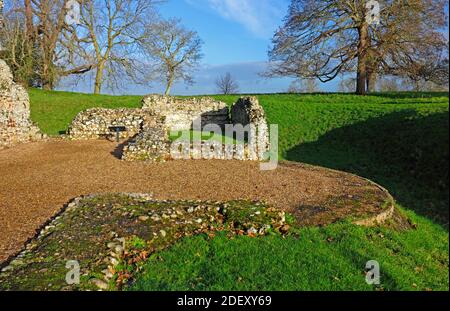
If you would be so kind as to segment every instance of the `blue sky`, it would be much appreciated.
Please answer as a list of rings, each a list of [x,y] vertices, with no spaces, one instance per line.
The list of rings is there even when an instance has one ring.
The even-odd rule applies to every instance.
[[[290,0],[170,0],[159,8],[163,17],[179,17],[187,28],[197,31],[204,42],[203,49],[204,56],[201,67],[195,75],[196,84],[187,86],[179,82],[173,89],[173,94],[205,94],[214,93],[216,89],[214,82],[217,76],[230,72],[240,86],[240,92],[269,92],[286,91],[291,79],[264,79],[257,74],[265,70],[267,59],[267,53],[273,33],[280,26],[289,4]],[[154,85],[154,90],[161,91],[161,87]]]
[[[161,14],[166,17],[179,17],[187,27],[197,31],[204,42],[203,50],[205,55],[204,62],[210,65],[223,65],[233,63],[243,63],[259,61],[265,61],[267,57],[267,50],[273,33],[281,23],[283,18],[286,13],[289,1],[285,0],[170,0],[165,4],[161,5]]]
[[[169,0],[159,6],[159,11],[163,17],[168,18],[173,17],[180,18],[187,28],[197,31],[204,43],[202,51],[204,55],[201,66],[194,75],[196,83],[188,86],[181,82],[175,84],[172,90],[172,95],[187,95],[212,94],[216,92],[215,80],[220,75],[230,72],[237,81],[242,93],[263,93],[282,92],[286,91],[292,79],[287,78],[267,79],[258,75],[266,69],[268,58],[267,54],[274,32],[282,23],[283,18],[287,12],[290,0]],[[115,92],[117,94],[135,94],[162,93],[164,86],[156,82],[148,86],[136,85],[129,85],[125,88]],[[87,82],[81,83],[75,87],[62,83],[61,89],[86,92],[92,91],[88,78]],[[332,91],[336,89],[334,82],[326,86],[320,85],[324,91]],[[113,93],[106,89],[104,93]]]

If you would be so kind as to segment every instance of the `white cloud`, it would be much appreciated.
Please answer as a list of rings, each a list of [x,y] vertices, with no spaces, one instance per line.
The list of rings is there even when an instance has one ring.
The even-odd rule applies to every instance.
[[[207,6],[225,19],[236,22],[244,26],[249,31],[255,35],[262,38],[270,38],[278,25],[281,23],[281,20],[286,12],[287,3],[283,0],[185,0],[189,4],[201,7]]]

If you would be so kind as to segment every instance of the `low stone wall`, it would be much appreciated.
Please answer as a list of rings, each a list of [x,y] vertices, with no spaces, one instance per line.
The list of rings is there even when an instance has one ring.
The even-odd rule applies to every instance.
[[[124,148],[122,156],[122,160],[129,161],[140,161],[163,162],[169,158],[169,147],[170,143],[167,130],[164,125],[164,123],[158,120],[154,120],[153,122],[145,123],[141,132],[128,143]]]
[[[14,83],[12,74],[6,63],[2,60],[0,60],[0,148],[13,145],[20,142],[24,142],[42,139],[44,135],[43,136],[38,127],[34,125],[30,119],[30,107],[28,94],[24,88],[18,84]]]
[[[157,95],[148,95],[142,99],[142,108],[151,110],[156,115],[164,116],[165,118],[166,127],[170,130],[187,130],[191,129],[194,122],[199,123],[201,120],[201,127],[210,124],[216,124],[220,126],[230,123],[228,108],[226,104],[208,97],[195,98],[179,99],[174,97]]]
[[[247,160],[254,161],[259,159],[255,156],[255,152],[251,150],[252,146],[246,143],[236,144],[225,144],[215,141],[203,141],[195,143],[188,141],[176,141],[171,144],[170,149],[170,159],[175,160],[203,159],[208,160],[236,160],[247,161]]]
[[[247,138],[250,145],[250,151],[257,153],[251,157],[253,158],[260,159],[264,159],[265,153],[270,149],[269,131],[265,113],[263,108],[256,97],[242,97],[231,107],[231,118],[234,125],[239,124],[244,126],[248,126],[249,133]]]
[[[143,109],[115,109],[93,108],[79,113],[73,121],[68,130],[69,138],[74,139],[87,139],[110,138],[114,138],[116,134],[109,128],[112,126],[124,126],[126,131],[120,133],[120,138],[124,139],[132,137],[141,132],[144,123],[151,122],[156,118],[150,111]]]

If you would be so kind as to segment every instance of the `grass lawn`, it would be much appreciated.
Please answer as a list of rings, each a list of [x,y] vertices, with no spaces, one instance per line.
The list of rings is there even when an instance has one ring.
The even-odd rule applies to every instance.
[[[417,219],[418,230],[399,231],[382,228],[364,228],[345,223],[331,225],[325,228],[309,228],[293,229],[294,234],[285,238],[276,235],[259,238],[239,236],[231,240],[222,234],[211,239],[205,235],[185,239],[169,249],[151,257],[135,283],[129,290],[296,290],[448,290],[448,239],[444,231],[423,219]],[[365,281],[364,268],[368,260],[376,260],[380,263],[381,285],[368,285]]]
[[[98,95],[64,92],[58,92],[46,91],[35,89],[28,89],[31,103],[31,117],[38,125],[43,132],[49,135],[56,136],[66,131],[68,126],[76,115],[78,113],[89,108],[99,107],[108,108],[135,108],[140,107],[140,101],[141,97],[133,96],[116,96]]]
[[[449,100],[448,93],[396,93],[362,97],[351,95],[264,95],[257,96],[266,111],[269,123],[279,124],[279,147],[282,158],[350,172],[370,179],[386,187],[401,205],[448,227],[449,211],[448,172],[449,150]],[[217,97],[230,104],[236,100],[237,96]]]
[[[202,236],[186,239],[149,261],[148,267],[135,285],[136,289],[332,289],[373,289],[364,282],[363,270],[366,260],[376,259],[381,263],[382,289],[448,289],[448,204],[449,100],[448,93],[398,93],[394,94],[379,94],[363,97],[339,94],[321,95],[257,95],[267,114],[268,121],[279,125],[279,147],[282,158],[352,172],[380,183],[392,193],[402,210],[418,225],[415,230],[401,231],[385,228],[359,228],[347,223],[341,223],[322,228],[297,228],[298,235],[287,238],[271,237],[256,240],[244,237],[231,240],[218,236],[210,241]],[[32,118],[47,134],[55,135],[66,130],[76,113],[90,107],[139,107],[140,96],[97,96],[71,93],[30,90]],[[230,104],[239,96],[214,96]]]

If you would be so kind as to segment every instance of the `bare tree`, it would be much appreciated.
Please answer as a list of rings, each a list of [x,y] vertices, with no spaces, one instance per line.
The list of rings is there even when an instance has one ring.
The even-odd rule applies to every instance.
[[[180,20],[176,19],[170,19],[168,20],[162,20],[155,24],[147,28],[147,32],[142,43],[142,46],[148,58],[154,62],[154,71],[158,78],[166,83],[165,94],[169,95],[174,82],[181,80],[189,84],[193,84],[192,72],[198,65],[203,55],[201,53],[202,40],[198,36],[197,32],[188,30],[182,26]]]
[[[68,31],[69,27],[66,22],[69,0],[22,0],[18,1],[11,1],[8,21],[9,25],[4,28],[14,30],[6,36],[6,44],[10,47],[7,50],[8,60],[11,65],[14,72],[22,71],[23,72],[30,69],[29,61],[31,58],[33,74],[31,79],[27,84],[45,89],[53,89],[61,76],[65,76],[71,74],[82,74],[91,69],[91,66],[70,67],[72,66],[70,59],[74,51],[67,49],[67,42],[64,34]],[[28,61],[17,65],[22,67],[14,68],[14,61],[20,59]],[[18,46],[20,49],[20,54],[16,49]],[[24,44],[21,43],[25,40]]]
[[[30,50],[29,41],[26,35],[22,16],[19,14],[7,14],[4,18],[2,27],[0,29],[0,41],[2,57],[10,67],[16,81],[20,82],[21,84],[28,85],[33,83],[29,83],[32,79],[34,62]]]
[[[317,79],[303,79],[302,82],[302,91],[305,93],[312,93],[319,92],[320,90],[320,89],[316,80]]]
[[[295,79],[295,80],[291,82],[287,91],[289,93],[315,93],[320,91],[320,89],[316,80],[314,79]]]
[[[367,60],[367,87],[370,92],[376,85],[377,77],[394,76],[411,80],[421,80],[439,83],[448,78],[448,69],[442,61],[448,57],[448,41],[440,30],[446,25],[447,16],[444,10],[445,2],[432,0],[415,0],[406,2],[399,1],[385,4],[387,6],[382,12],[379,27],[375,27],[370,33],[370,45]]]
[[[66,20],[69,10],[69,0],[31,0],[31,2],[25,1],[26,32],[28,37],[33,40],[32,45],[39,50],[38,54],[41,62],[40,69],[41,84],[43,89],[53,89],[60,77],[72,74],[82,74],[92,69],[91,66],[82,66],[75,68],[69,68],[71,65],[70,59],[74,51],[67,50],[67,45],[64,41],[63,33],[69,29]],[[30,12],[32,12],[32,16],[30,21]],[[31,8],[28,7],[31,3]]]
[[[339,92],[351,93],[354,92],[356,84],[356,80],[353,78],[348,78],[342,77],[342,78],[339,83],[339,87],[338,88]]]
[[[387,73],[405,78],[417,87],[415,89],[421,89],[427,86],[430,88],[443,88],[448,87],[449,77],[448,52],[448,44],[446,53],[441,47],[434,46],[434,49],[427,49],[416,51],[416,53],[424,53],[421,57],[417,59],[406,58],[400,59],[396,58],[394,64],[387,72]]]
[[[398,79],[397,79],[393,77],[382,77],[378,82],[378,88],[380,92],[397,92],[401,90],[401,86],[399,83]]]
[[[104,82],[107,81],[112,88],[119,87],[120,82],[127,76],[135,81],[146,76],[145,70],[146,66],[140,59],[139,43],[144,39],[146,32],[146,25],[156,18],[155,4],[161,2],[156,0],[84,0],[82,3],[80,24],[75,27],[68,38],[68,42],[75,43],[80,47],[77,60],[86,66],[95,70],[94,89],[95,94],[100,93]],[[74,49],[74,46],[67,46],[68,50]]]
[[[25,45],[20,51],[27,51],[27,60],[31,58],[36,76],[33,83],[28,83],[34,86],[41,86],[45,89],[53,89],[60,78],[70,75],[82,75],[90,71],[95,71],[94,93],[100,93],[103,84],[106,80],[112,86],[117,86],[127,78],[131,78],[137,83],[138,77],[142,79],[147,78],[146,66],[143,62],[139,42],[146,30],[146,24],[152,23],[156,14],[154,6],[163,0],[76,0],[80,5],[79,23],[69,23],[70,7],[76,2],[68,0],[11,0],[14,5],[13,16],[20,18],[10,19],[11,23],[9,29],[15,29],[7,35],[10,48],[7,52],[10,64],[16,60],[18,43],[24,41]],[[30,68],[30,64],[18,64],[18,67],[28,65],[22,71]]]
[[[412,0],[408,1],[382,0],[377,1],[381,8],[378,23],[372,23],[370,1],[338,0],[315,1],[311,0],[292,0],[284,25],[277,31],[273,39],[273,47],[269,53],[272,66],[267,74],[271,76],[290,76],[306,78],[317,78],[324,83],[334,79],[340,74],[356,71],[356,94],[366,94],[368,84],[372,85],[369,76],[373,77],[379,72],[381,67],[387,70],[394,63],[395,55],[409,56],[411,60],[415,62],[414,52],[421,44],[423,49],[445,40],[440,30],[445,24],[445,10],[446,0]],[[418,31],[408,31],[408,28]],[[400,67],[402,62],[397,62]]]
[[[294,79],[289,85],[288,90],[287,88],[287,93],[294,94],[296,94],[301,93],[301,89],[300,80],[298,79]]]
[[[2,15],[2,21],[0,29],[0,41],[2,56],[12,70],[15,80],[24,85],[34,86],[38,87],[42,86],[41,79],[42,69],[41,54],[38,47],[35,46],[34,41],[30,38],[30,34],[29,30],[26,26],[25,12],[22,6],[23,3],[15,2],[9,2],[6,9]]]
[[[223,75],[216,79],[215,83],[219,93],[224,94],[235,94],[239,92],[239,86],[237,82],[234,79],[228,71],[225,75]]]
[[[446,84],[436,83],[431,81],[421,80],[412,80],[408,78],[403,78],[401,81],[401,89],[405,91],[425,92],[444,92],[448,91],[448,83]]]
[[[26,30],[27,36],[30,41],[34,42],[34,38],[35,38],[34,34],[35,34],[34,30],[33,19],[33,14],[31,0],[24,0],[25,14],[26,26]]]

